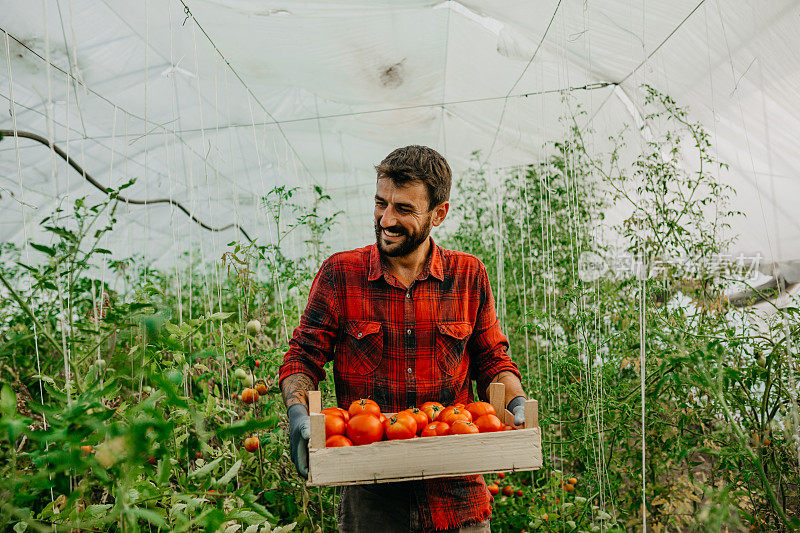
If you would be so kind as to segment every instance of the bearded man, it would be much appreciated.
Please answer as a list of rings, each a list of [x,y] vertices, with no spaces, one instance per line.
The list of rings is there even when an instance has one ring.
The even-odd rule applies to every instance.
[[[315,390],[324,376],[323,366],[332,360],[338,406],[347,409],[353,401],[364,398],[375,400],[383,412],[398,412],[432,400],[447,405],[473,402],[472,380],[476,381],[478,395],[485,400],[490,382],[505,383],[507,407],[519,425],[524,419],[524,396],[518,368],[507,354],[508,342],[499,325],[485,266],[475,256],[438,247],[430,236],[431,229],[442,224],[448,214],[451,171],[445,159],[433,149],[421,145],[395,149],[376,168],[377,174],[374,216],[376,243],[359,249],[338,253],[325,260],[312,284],[308,304],[293,335],[278,376],[290,422],[290,454],[299,474],[307,478],[309,429],[308,390]],[[343,487],[337,515],[340,532],[488,531],[492,500],[482,475],[474,475],[417,481]]]

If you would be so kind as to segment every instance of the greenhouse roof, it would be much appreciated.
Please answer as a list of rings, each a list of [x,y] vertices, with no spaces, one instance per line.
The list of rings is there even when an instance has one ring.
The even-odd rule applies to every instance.
[[[567,125],[560,119],[580,106],[579,127],[591,133],[590,147],[601,151],[624,126],[658,135],[658,126],[644,119],[644,82],[671,96],[710,132],[718,158],[731,166],[720,177],[738,193],[732,206],[746,214],[730,230],[741,235],[734,251],[759,252],[771,261],[800,260],[799,151],[800,127],[800,3],[790,0],[768,2],[684,0],[661,2],[546,0],[534,2],[462,1],[433,2],[417,1],[284,2],[245,0],[180,0],[176,1],[60,0],[45,2],[4,2],[0,92],[5,102],[0,129],[28,131],[54,142],[102,186],[119,186],[135,176],[138,181],[124,193],[135,199],[172,198],[210,227],[238,224],[261,243],[272,240],[261,198],[273,185],[322,186],[344,212],[332,243],[334,250],[359,246],[373,239],[371,217],[376,164],[397,145],[426,144],[443,152],[457,176],[465,174],[478,150],[486,169],[503,169],[544,159],[548,143],[567,136]],[[43,239],[38,221],[57,207],[85,195],[100,198],[102,194],[60,158],[50,156],[48,146],[29,139],[6,137],[0,144],[0,238],[20,244],[27,239]],[[174,263],[191,243],[201,242],[203,255],[216,259],[226,243],[238,237],[236,226],[221,232],[208,233],[172,204],[123,205],[113,250],[120,255],[136,253],[163,264]]]

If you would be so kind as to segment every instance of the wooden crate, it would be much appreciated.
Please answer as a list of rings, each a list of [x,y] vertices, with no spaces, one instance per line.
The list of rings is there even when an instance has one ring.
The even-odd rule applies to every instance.
[[[311,437],[309,445],[309,475],[307,484],[311,486],[327,486],[378,483],[501,472],[538,470],[542,465],[541,433],[538,423],[538,402],[534,400],[525,401],[526,423],[517,430],[490,433],[419,438],[405,440],[383,441],[361,446],[325,448],[325,415],[321,413],[321,399],[319,391],[310,391],[309,396],[311,419]],[[506,423],[513,425],[513,417],[504,407],[505,393],[503,383],[490,384],[490,400],[497,413],[504,413]]]

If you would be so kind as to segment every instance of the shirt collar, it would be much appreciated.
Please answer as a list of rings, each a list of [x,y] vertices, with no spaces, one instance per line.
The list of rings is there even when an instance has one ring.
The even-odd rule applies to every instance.
[[[431,245],[431,250],[423,268],[417,279],[422,280],[427,278],[429,274],[441,281],[444,279],[444,274],[442,254],[440,247],[435,244],[432,237],[429,237]],[[368,271],[368,281],[375,281],[384,275],[384,271],[379,252],[376,243],[373,243],[370,248],[370,253]]]

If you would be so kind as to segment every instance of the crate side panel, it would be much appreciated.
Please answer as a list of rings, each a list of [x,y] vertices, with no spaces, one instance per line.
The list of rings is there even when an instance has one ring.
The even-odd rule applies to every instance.
[[[352,484],[395,481],[505,471],[539,469],[542,465],[541,439],[539,429],[535,429],[486,434],[450,436],[443,438],[424,438],[401,441],[380,442],[369,446],[313,449],[310,453],[310,485]]]

